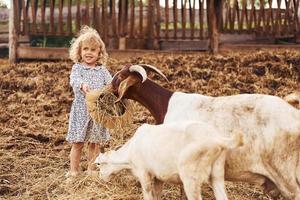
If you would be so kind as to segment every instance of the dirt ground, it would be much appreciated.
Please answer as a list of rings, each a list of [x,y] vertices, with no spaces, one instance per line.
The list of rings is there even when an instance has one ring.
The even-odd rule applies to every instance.
[[[131,200],[142,199],[141,189],[137,181],[127,172],[123,172],[115,177],[108,183],[99,180],[97,176],[89,176],[84,173],[72,180],[64,178],[69,166],[68,155],[71,147],[65,140],[68,123],[68,118],[73,96],[69,83],[69,76],[72,62],[23,62],[10,66],[6,59],[0,59],[0,128],[0,199],[88,199]],[[163,86],[173,90],[188,92],[196,92],[204,95],[223,96],[244,93],[259,93],[275,95],[282,97],[294,91],[300,91],[300,52],[293,50],[283,50],[246,51],[242,52],[225,52],[219,55],[212,56],[205,53],[193,54],[152,54],[114,59],[109,60],[108,67],[113,75],[122,65],[130,63],[146,63],[156,66],[164,72],[170,81],[169,84],[156,75],[149,76]],[[110,146],[107,150],[123,143],[128,140],[141,123],[153,123],[154,121],[149,112],[139,105],[135,104],[135,113],[132,124],[121,130],[111,131],[112,138]],[[244,183],[228,183],[226,185],[230,199],[241,200],[266,200],[270,198],[258,187]],[[180,199],[180,191],[178,186],[166,184],[164,188],[163,200]],[[211,188],[206,184],[203,189],[204,198],[208,200],[214,199]],[[87,164],[85,154],[82,158],[82,170],[86,170]]]

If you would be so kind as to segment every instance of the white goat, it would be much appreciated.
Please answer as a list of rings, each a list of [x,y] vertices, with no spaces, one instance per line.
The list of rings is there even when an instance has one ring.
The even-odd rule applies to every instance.
[[[278,189],[282,195],[288,199],[300,200],[300,111],[294,108],[281,98],[269,95],[253,94],[245,94],[222,97],[213,97],[196,94],[190,94],[179,92],[173,92],[164,88],[147,78],[146,70],[150,71],[154,71],[166,78],[159,70],[152,66],[146,65],[135,65],[131,66],[126,66],[115,75],[112,81],[112,89],[117,97],[121,99],[127,98],[137,101],[149,110],[154,117],[157,124],[163,123],[178,122],[185,120],[197,120],[210,123],[217,128],[225,135],[234,135],[233,130],[239,129],[243,132],[245,145],[239,149],[231,151],[226,160],[225,179],[232,181],[243,181],[262,185],[266,191],[270,193],[274,197],[278,195]]]
[[[116,151],[110,151],[99,155],[94,163],[100,164],[100,177],[105,180],[108,180],[110,175],[118,172],[123,169],[130,169],[140,182],[142,186],[143,194],[145,200],[160,199],[162,190],[162,181],[166,181],[174,183],[183,183],[188,200],[201,200],[201,184],[210,180],[217,200],[227,200],[224,183],[224,170],[225,158],[227,150],[242,145],[242,135],[237,133],[235,138],[229,138],[220,135],[216,129],[209,125],[201,122],[182,122],[178,123],[172,123],[160,125],[151,125],[145,124],[138,128],[135,134],[126,144]]]

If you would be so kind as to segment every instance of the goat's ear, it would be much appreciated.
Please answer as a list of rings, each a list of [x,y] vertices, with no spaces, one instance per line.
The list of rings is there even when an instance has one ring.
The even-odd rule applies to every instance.
[[[130,76],[128,77],[120,83],[118,90],[119,97],[118,98],[115,102],[115,103],[121,100],[128,88],[133,85],[137,83],[138,81],[138,79],[137,78],[133,76]]]

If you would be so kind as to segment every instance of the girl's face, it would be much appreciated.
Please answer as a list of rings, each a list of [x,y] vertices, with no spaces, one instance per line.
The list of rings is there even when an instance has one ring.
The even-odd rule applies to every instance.
[[[100,51],[100,48],[98,44],[92,44],[89,42],[82,42],[81,49],[81,53],[82,63],[86,65],[94,67],[96,66]]]

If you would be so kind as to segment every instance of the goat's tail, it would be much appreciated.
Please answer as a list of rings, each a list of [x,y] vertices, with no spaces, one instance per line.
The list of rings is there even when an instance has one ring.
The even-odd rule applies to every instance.
[[[224,143],[223,143],[224,148],[231,149],[232,149],[242,146],[244,143],[244,137],[242,133],[243,132],[236,132],[234,136],[232,137],[226,138],[224,139]]]
[[[300,109],[300,92],[294,92],[288,95],[283,98],[284,100],[293,106],[298,109]]]

